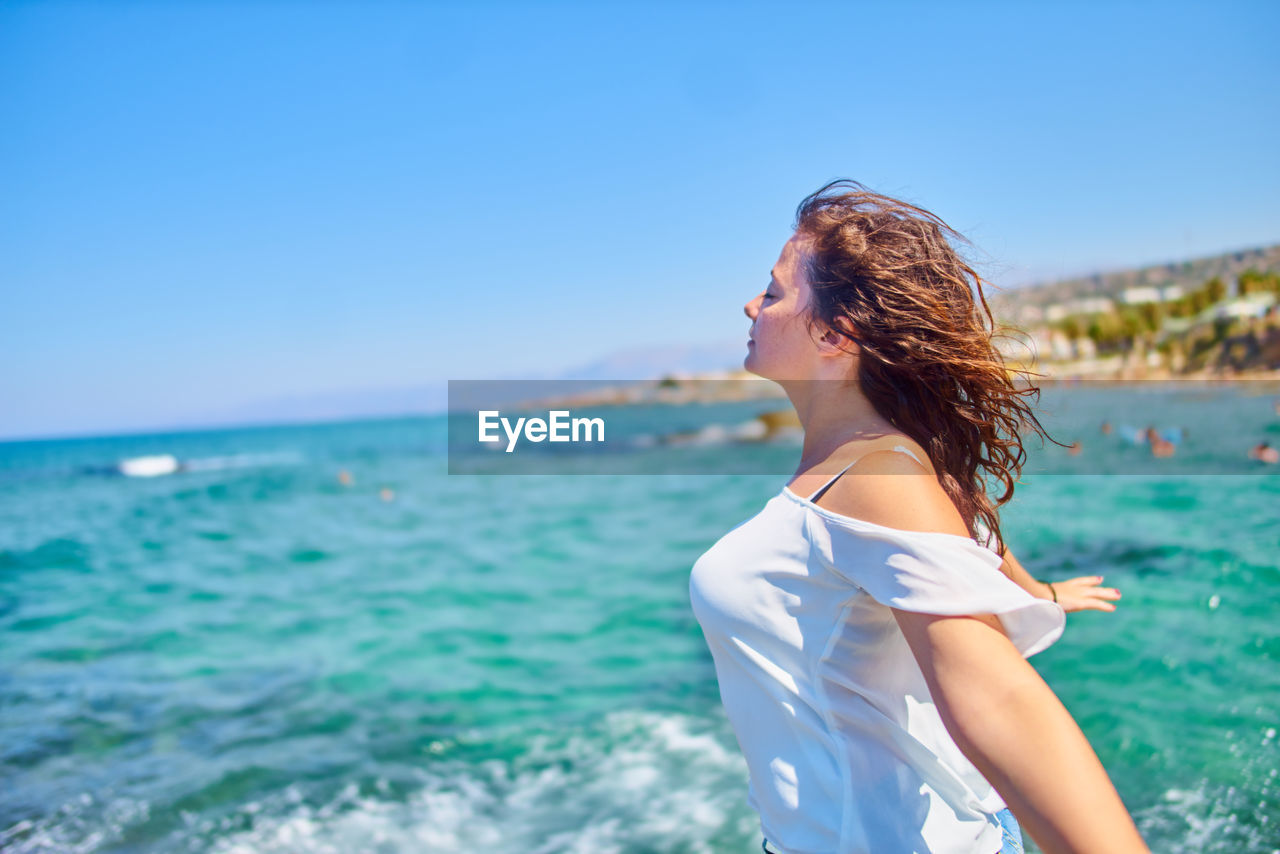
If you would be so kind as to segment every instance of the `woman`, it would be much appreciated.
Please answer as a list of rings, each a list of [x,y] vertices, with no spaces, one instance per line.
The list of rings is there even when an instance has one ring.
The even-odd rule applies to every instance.
[[[929,212],[838,180],[805,199],[765,291],[745,306],[752,323],[745,369],[783,385],[801,420],[805,438],[797,474],[760,512],[722,537],[693,567],[690,597],[714,658],[723,702],[750,768],[750,802],[760,815],[766,849],[780,854],[1021,851],[1019,822],[1046,852],[1139,852],[1147,850],[1103,768],[1071,716],[1024,658],[1054,643],[1064,628],[1064,607],[1113,609],[1092,577],[1045,588],[1029,576],[1005,549],[996,508],[1009,500],[1024,457],[1017,430],[1023,423],[1045,435],[1023,398],[991,343],[990,316],[979,279],[947,239],[962,239]],[[995,503],[985,494],[984,475],[1004,487]]]

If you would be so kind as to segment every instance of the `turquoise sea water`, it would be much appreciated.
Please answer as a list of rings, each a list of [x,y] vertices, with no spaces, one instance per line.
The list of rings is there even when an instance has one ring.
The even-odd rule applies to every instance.
[[[0,850],[19,852],[750,852],[760,850],[757,822],[745,804],[745,768],[722,713],[711,663],[688,603],[688,573],[698,555],[782,488],[785,475],[450,476],[445,472],[443,419],[418,419],[0,445]],[[1125,594],[1118,612],[1072,614],[1062,641],[1032,660],[1084,728],[1154,851],[1271,852],[1280,849],[1280,480],[1246,458],[1238,441],[1280,440],[1271,397],[1228,388],[1208,393],[1178,455],[1221,454],[1224,475],[1179,475],[1175,458],[1161,474],[1029,476],[1003,514],[1007,539],[1033,574],[1050,579],[1100,573]],[[1045,393],[1065,439],[1084,437],[1089,472],[1116,469],[1139,449],[1097,433],[1098,419],[1157,424],[1175,394],[1090,389]],[[197,465],[154,479],[109,476],[118,461],[161,452]],[[752,454],[761,448],[727,442],[696,453]]]

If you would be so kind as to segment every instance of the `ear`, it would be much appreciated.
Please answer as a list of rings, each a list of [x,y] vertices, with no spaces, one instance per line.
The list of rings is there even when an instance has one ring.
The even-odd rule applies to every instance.
[[[852,327],[845,318],[837,318],[837,324],[842,330],[846,330],[850,334],[843,334],[828,328],[819,338],[818,345],[821,352],[825,355],[834,356],[844,354],[859,355],[860,351],[856,339],[852,334]]]

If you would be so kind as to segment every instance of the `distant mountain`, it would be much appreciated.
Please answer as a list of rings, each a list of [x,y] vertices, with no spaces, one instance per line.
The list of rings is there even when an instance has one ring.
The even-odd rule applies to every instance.
[[[522,385],[526,381],[538,381],[537,396],[579,392],[595,387],[657,378],[670,374],[688,374],[739,368],[746,353],[745,337],[703,345],[628,348],[564,371],[514,373],[492,379],[510,382],[510,390],[504,393],[494,389],[489,392],[492,400],[510,399],[519,400],[529,396],[530,390]],[[343,390],[262,399],[228,410],[186,418],[182,424],[205,426],[262,423],[295,423],[369,417],[384,417],[443,412],[448,404],[447,381],[440,380],[404,387]]]

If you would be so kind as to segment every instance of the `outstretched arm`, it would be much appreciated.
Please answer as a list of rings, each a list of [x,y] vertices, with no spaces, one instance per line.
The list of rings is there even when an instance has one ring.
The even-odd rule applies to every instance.
[[[1007,547],[1003,554],[1004,561],[1000,569],[1014,581],[1037,598],[1052,599],[1056,595],[1057,600],[1067,612],[1089,609],[1114,611],[1116,607],[1112,602],[1122,597],[1118,589],[1100,587],[1103,576],[1088,576],[1053,582],[1053,590],[1045,583],[1039,581],[1030,575]]]
[[[1094,751],[1066,708],[1009,640],[995,615],[942,616],[892,609],[919,665],[944,723],[959,748],[998,791],[1020,823],[1046,854],[1130,854],[1149,851]]]

